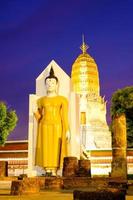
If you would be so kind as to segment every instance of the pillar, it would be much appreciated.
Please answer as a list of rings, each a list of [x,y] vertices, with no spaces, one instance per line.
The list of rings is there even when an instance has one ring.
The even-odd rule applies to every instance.
[[[119,178],[126,179],[127,177],[127,157],[126,153],[127,147],[127,141],[126,124],[126,119],[125,114],[121,114],[120,116],[116,116],[113,120],[112,143],[112,166],[111,177],[114,178]]]

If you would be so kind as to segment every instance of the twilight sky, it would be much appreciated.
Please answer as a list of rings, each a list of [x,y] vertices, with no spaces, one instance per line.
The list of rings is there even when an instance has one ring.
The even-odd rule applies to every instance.
[[[27,139],[28,135],[28,96],[35,92],[35,79],[44,69],[49,63],[53,59],[70,75],[72,63],[81,52],[79,48],[81,44],[81,39],[82,33],[84,33],[86,42],[91,48],[87,51],[95,60],[98,66],[100,78],[101,90],[101,95],[106,97],[105,98],[108,102],[107,106],[109,110],[110,100],[112,93],[116,90],[133,84],[133,0],[50,0],[2,0],[0,2],[0,99],[6,102],[8,106],[15,109],[19,117],[19,122],[15,130],[10,135],[8,139]],[[108,121],[109,119],[109,112],[108,110]]]

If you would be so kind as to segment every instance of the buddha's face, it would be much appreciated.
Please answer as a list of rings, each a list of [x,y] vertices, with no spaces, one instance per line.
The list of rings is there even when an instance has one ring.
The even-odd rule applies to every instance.
[[[55,92],[57,88],[57,82],[55,78],[48,78],[45,83],[46,84],[46,88],[48,92]]]

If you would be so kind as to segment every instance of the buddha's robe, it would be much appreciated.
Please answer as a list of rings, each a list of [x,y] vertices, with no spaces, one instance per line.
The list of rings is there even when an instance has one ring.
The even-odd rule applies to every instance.
[[[66,133],[68,130],[68,102],[66,98],[62,96],[57,96],[51,97],[45,96],[40,98],[37,102],[40,118],[38,121],[38,130],[36,148],[36,155],[35,164],[42,167],[46,169],[50,169],[57,168],[55,169],[62,167],[63,159],[67,154]]]

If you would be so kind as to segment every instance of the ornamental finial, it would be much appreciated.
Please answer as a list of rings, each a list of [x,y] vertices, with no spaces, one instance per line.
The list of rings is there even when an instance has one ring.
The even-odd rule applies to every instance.
[[[80,47],[81,51],[82,49],[83,54],[86,53],[86,52],[89,47],[89,46],[85,44],[84,35],[83,33],[82,36],[82,45]]]

